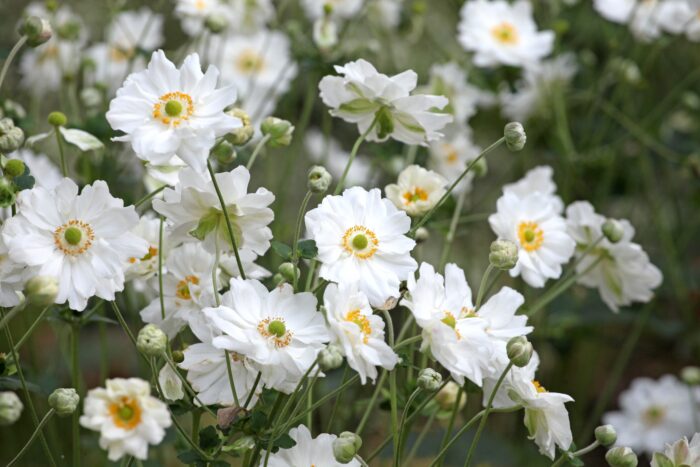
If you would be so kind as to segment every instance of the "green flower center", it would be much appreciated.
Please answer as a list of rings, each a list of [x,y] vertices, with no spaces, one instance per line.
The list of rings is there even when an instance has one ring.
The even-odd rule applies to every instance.
[[[286,331],[286,326],[282,321],[274,320],[269,323],[268,328],[269,333],[276,336],[280,338],[285,335]]]
[[[181,102],[177,100],[169,100],[165,105],[165,113],[171,117],[176,117],[180,115],[183,109],[183,106]]]
[[[82,237],[82,233],[80,229],[76,227],[70,227],[65,230],[64,235],[65,240],[71,245],[76,245],[80,243]]]
[[[133,417],[135,412],[134,411],[134,410],[131,406],[127,405],[123,405],[119,408],[117,413],[120,419],[126,422],[130,421]]]
[[[456,326],[456,319],[454,315],[452,313],[446,312],[445,316],[441,321],[445,324],[454,329]]]
[[[366,236],[362,234],[357,234],[352,240],[352,245],[355,249],[360,250],[364,250],[367,246],[369,242],[369,241]]]

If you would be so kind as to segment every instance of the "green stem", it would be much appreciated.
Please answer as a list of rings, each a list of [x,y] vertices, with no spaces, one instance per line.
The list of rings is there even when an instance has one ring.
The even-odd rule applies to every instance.
[[[461,193],[459,194],[455,208],[452,217],[449,230],[446,236],[441,255],[438,270],[443,270],[447,261],[453,241],[454,241],[455,235],[459,219],[466,199],[467,191],[466,189]]]
[[[252,167],[261,150],[270,139],[272,135],[268,134],[262,137],[254,149],[254,150],[250,157],[246,166],[246,169],[250,170]]]
[[[309,189],[306,193],[302,201],[297,218],[292,247],[292,263],[294,267],[293,270],[293,287],[295,291],[297,290],[298,276],[297,269],[297,265],[299,261],[297,247],[301,232],[303,218],[310,199],[313,194]]]
[[[257,375],[251,390],[250,391],[247,397],[245,402],[243,408],[247,408],[251,401],[259,384],[262,375],[260,371],[259,371]]]
[[[475,306],[478,311],[480,307],[485,294],[486,289],[486,285],[491,274],[494,268],[493,264],[489,264],[481,280],[477,295]]]
[[[22,36],[15,44],[11,50],[7,58],[4,63],[1,71],[0,72],[0,88],[1,88],[8,71],[10,65],[19,51],[24,45],[28,40],[27,36]]]
[[[224,357],[226,362],[227,372],[229,382],[236,407],[240,407],[240,403],[235,386],[233,376],[231,364],[229,355],[228,351],[224,350]]]
[[[394,463],[395,467],[398,467],[399,449],[400,440],[399,435],[398,408],[397,383],[397,371],[393,371],[389,373],[390,397],[391,420],[393,439]],[[389,346],[394,347],[394,334],[393,323],[390,314],[387,310],[381,310],[382,313],[386,321],[386,327]]]
[[[14,316],[25,308],[27,302],[22,302],[14,307],[6,314],[0,320],[0,330],[4,328]]]
[[[399,433],[398,440],[396,441],[398,445],[397,449],[396,464],[401,466],[401,457],[403,448],[402,443],[403,438],[408,435],[408,430],[404,430],[407,424],[406,422],[407,416],[411,406],[415,399],[421,391],[421,388],[416,388],[409,397],[403,410],[399,425]]]
[[[201,412],[195,408],[192,412],[192,419],[191,436],[194,443],[199,444],[199,429],[201,418]]]
[[[30,326],[28,330],[24,334],[17,342],[15,346],[15,352],[19,352],[19,350],[24,343],[31,335],[34,331],[40,322],[42,321],[46,314],[51,308],[50,306],[44,308]]]
[[[448,425],[440,445],[440,450],[442,450],[447,444],[450,438],[459,409],[459,405],[463,392],[463,388],[459,388],[457,396]],[[439,467],[443,465],[444,460],[444,456],[439,460],[438,465]]]
[[[336,399],[331,412],[328,422],[327,426],[326,433],[332,433],[332,429],[333,423],[337,410],[340,405],[343,394],[344,393],[340,393]],[[345,365],[344,368],[342,377],[341,384],[345,382],[349,374],[349,365]]]
[[[216,414],[207,406],[201,401],[185,377],[179,372],[178,368],[167,353],[163,355],[166,362],[178,377],[181,381],[185,389],[192,398],[197,401],[204,410],[210,415],[214,418],[216,418]]]
[[[588,446],[587,446],[579,450],[572,453],[568,452],[563,453],[552,465],[551,467],[557,467],[561,465],[566,461],[574,458],[579,457],[587,453],[592,451],[600,445],[599,441],[595,441]]]
[[[143,204],[150,200],[164,190],[164,189],[168,186],[164,185],[147,194],[134,203],[134,207],[137,208]]]
[[[355,433],[360,437],[369,419],[369,417],[373,410],[380,392],[381,392],[387,376],[387,371],[383,370],[379,379],[377,383],[368,405],[356,429],[355,428]]]
[[[339,181],[334,192],[334,195],[339,195],[343,189],[345,180],[353,163],[359,149],[362,143],[373,129],[377,123],[377,118],[375,117],[369,127],[358,137],[353,146],[347,163]]]
[[[52,407],[46,414],[39,423],[27,442],[22,448],[18,454],[8,463],[6,467],[11,467],[16,464],[28,449],[39,434],[40,434],[43,427],[51,418],[54,415],[55,411]]]
[[[72,384],[75,390],[81,395],[80,386],[80,378],[79,353],[79,326],[73,324],[72,328],[71,339],[71,366]],[[80,425],[79,421],[80,417],[80,410],[75,410],[72,416],[73,463],[74,467],[80,467],[81,459],[82,454],[80,446]]]
[[[414,443],[410,450],[405,462],[405,465],[413,465],[412,462],[419,448],[422,444],[434,421],[438,411],[436,410],[431,413]]]
[[[67,172],[68,173],[66,160],[64,151],[62,138],[61,134],[59,130],[61,126],[54,126],[54,133],[56,137],[57,144],[59,152],[60,164],[62,175],[64,177],[68,177]]]
[[[215,301],[217,307],[220,306],[221,302],[218,291],[219,290],[218,281],[218,270],[220,258],[220,254],[218,242],[218,235],[214,234],[214,245],[215,249],[214,262],[211,273],[212,277],[212,283],[213,293]]]
[[[163,287],[163,241],[164,219],[161,215],[159,221],[159,232],[158,255],[158,276],[159,296],[161,315],[161,319],[165,321],[165,309]]]

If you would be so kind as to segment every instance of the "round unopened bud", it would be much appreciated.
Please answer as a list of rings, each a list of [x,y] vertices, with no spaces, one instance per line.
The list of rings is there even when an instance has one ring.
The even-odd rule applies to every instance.
[[[515,243],[508,240],[498,239],[490,244],[489,263],[500,270],[510,270],[516,266],[518,259],[518,249]]]
[[[623,447],[614,447],[607,451],[605,458],[608,463],[611,467],[637,467],[638,461],[636,454],[628,447]]]
[[[56,32],[59,37],[63,39],[71,41],[77,41],[80,37],[82,27],[80,22],[76,20],[71,19],[61,23],[57,28]]]
[[[229,141],[223,140],[212,149],[212,153],[219,163],[226,164],[232,162],[236,159],[236,152],[234,146]]]
[[[616,243],[620,241],[623,237],[624,233],[624,229],[622,223],[614,219],[607,219],[602,226],[602,231],[604,236],[612,243]]]
[[[0,152],[7,153],[14,151],[20,148],[24,141],[24,133],[21,128],[15,126],[13,121],[9,118],[2,118],[0,121]]]
[[[58,388],[52,392],[48,399],[49,406],[54,409],[57,415],[62,416],[66,416],[74,413],[78,406],[80,398],[77,392],[74,388]]]
[[[428,229],[424,227],[420,227],[416,230],[414,239],[418,243],[422,243],[426,241],[430,238],[430,233]]]
[[[442,410],[452,410],[457,402],[458,395],[459,397],[459,403],[458,410],[461,410],[465,405],[467,401],[467,396],[466,392],[460,390],[460,386],[456,383],[452,381],[448,381],[438,392],[435,397],[435,400]]]
[[[295,266],[290,262],[286,262],[279,265],[278,271],[286,281],[290,282],[294,282],[295,276],[297,279],[300,275],[300,271],[299,267]]]
[[[435,391],[439,388],[442,383],[442,376],[437,372],[431,368],[425,368],[420,371],[418,377],[417,384],[420,389],[427,391]]]
[[[54,111],[49,114],[47,120],[49,124],[55,127],[61,126],[65,126],[67,123],[67,118],[65,114],[59,111]]]
[[[153,357],[162,355],[166,351],[168,339],[165,333],[159,328],[152,324],[148,324],[139,331],[137,339],[137,346],[138,350],[148,356],[152,356]]]
[[[225,112],[231,116],[237,118],[242,122],[242,126],[235,129],[228,133],[225,137],[227,141],[234,145],[239,146],[245,145],[254,135],[254,127],[252,126],[250,118],[247,112],[240,108],[234,108]]]
[[[617,439],[617,435],[615,430],[612,425],[600,425],[594,431],[594,435],[597,442],[606,447],[614,444]]]
[[[334,440],[332,444],[334,456],[337,461],[342,464],[346,464],[353,460],[355,456],[358,452],[362,445],[362,439],[354,433],[346,431],[342,433]]]
[[[27,37],[27,44],[32,47],[36,47],[48,41],[52,36],[53,32],[49,21],[35,16],[29,16],[24,22],[21,27],[21,33]]]
[[[16,422],[20,418],[23,408],[23,404],[17,395],[13,392],[8,391],[6,392],[0,392],[0,426],[5,425],[10,425]]]
[[[308,177],[307,186],[310,191],[314,193],[323,193],[327,191],[332,181],[332,177],[330,173],[322,166],[314,166],[309,170]]]
[[[263,135],[269,135],[270,137],[268,143],[271,147],[280,147],[287,146],[291,143],[294,127],[289,121],[273,117],[268,117],[261,123],[261,131]]]
[[[512,151],[518,151],[522,150],[525,145],[526,141],[526,134],[524,129],[522,125],[518,122],[511,122],[506,124],[504,128],[504,136],[507,147]]]
[[[681,379],[687,384],[693,386],[700,385],[700,368],[695,366],[686,366],[681,371]]]
[[[15,203],[16,197],[15,186],[9,181],[5,178],[0,178],[0,207],[5,208],[10,206]]]
[[[225,30],[228,25],[227,19],[221,15],[215,14],[217,15],[211,15],[206,18],[205,25],[210,32],[217,34]]]
[[[533,345],[523,336],[517,336],[510,339],[507,344],[507,355],[510,361],[517,367],[525,367],[529,362],[533,353]]]
[[[12,100],[8,99],[3,102],[2,107],[2,111],[0,116],[6,116],[15,119],[24,119],[27,115],[26,111],[22,105]]]
[[[330,344],[320,351],[318,357],[318,364],[322,371],[329,371],[338,368],[342,365],[343,361],[343,356],[340,350],[336,345]]]
[[[24,294],[27,298],[30,304],[43,307],[48,306],[54,303],[59,290],[58,281],[54,276],[38,275],[40,276],[35,276],[28,280],[24,288]]]
[[[286,282],[285,278],[279,273],[275,273],[273,276],[273,284],[275,284],[275,287],[280,285]]]
[[[25,170],[25,165],[23,161],[18,159],[11,159],[6,162],[4,169],[5,174],[11,177],[15,177],[19,176],[23,174]]]
[[[172,360],[176,363],[180,363],[184,361],[185,355],[184,357],[184,352],[180,350],[176,350],[172,351]]]

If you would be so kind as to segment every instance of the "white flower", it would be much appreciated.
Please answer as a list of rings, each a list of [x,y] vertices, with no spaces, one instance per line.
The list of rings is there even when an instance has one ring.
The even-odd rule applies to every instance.
[[[149,382],[136,378],[123,379],[115,378],[106,381],[106,388],[96,388],[89,391],[84,402],[84,413],[80,418],[80,424],[88,429],[100,432],[99,446],[108,451],[108,458],[112,461],[117,461],[125,455],[130,455],[141,460],[147,460],[149,444],[158,445],[165,436],[165,431],[172,423],[166,404],[151,395]]]
[[[361,464],[355,458],[348,463],[341,464],[335,458],[333,451],[333,441],[338,437],[331,434],[321,434],[317,437],[313,438],[308,428],[303,425],[299,426],[290,430],[288,434],[296,443],[292,448],[285,449],[281,449],[270,456],[268,462],[261,458],[259,466],[278,467],[292,467],[307,466],[330,467],[359,467]]]
[[[211,16],[221,16],[225,19],[228,19],[228,12],[224,3],[220,0],[176,0],[175,14],[181,21],[182,28],[187,35],[195,37],[202,32],[204,28],[206,20]]]
[[[114,292],[123,290],[124,280],[124,266],[130,256],[141,257],[147,253],[147,243],[129,231],[138,223],[138,217],[133,206],[124,207],[122,200],[112,197],[105,182],[99,180],[83,188],[82,193],[78,195],[78,186],[67,177],[52,191],[40,187],[21,191],[18,197],[18,214],[5,222],[2,235],[13,261],[37,268],[37,274],[56,277],[60,283],[56,303],[63,303],[67,300],[71,309],[80,311],[84,309],[89,298],[95,295],[106,300],[114,300]]]
[[[230,290],[223,295],[220,307],[207,308],[203,311],[211,320],[215,329],[221,331],[222,335],[215,337],[212,342],[216,348],[235,352],[249,359],[254,367],[262,373],[262,380],[266,386],[288,393],[292,391],[303,375],[315,362],[318,353],[330,339],[322,314],[316,311],[316,298],[309,292],[295,294],[288,283],[269,291],[259,281],[234,278],[230,282]]]
[[[659,4],[655,13],[657,17],[658,25],[665,31],[671,34],[680,34],[684,32],[692,20],[697,20],[697,11],[698,7],[694,8],[689,4],[688,0],[664,0]]]
[[[471,131],[467,126],[462,127],[455,127],[453,131],[450,131],[445,139],[431,143],[429,149],[430,156],[428,160],[428,166],[432,169],[446,178],[450,186],[466,169],[469,163],[471,162],[481,153],[482,149],[473,143],[470,135]],[[466,191],[470,192],[475,173],[471,169],[462,179],[462,180],[452,191],[453,195],[458,195]]]
[[[345,151],[337,141],[330,136],[326,139],[320,130],[313,128],[306,132],[304,143],[305,147],[310,159],[314,162],[323,165],[332,175],[336,180],[341,177],[349,159],[349,152]],[[356,157],[352,164],[345,180],[346,186],[367,186],[373,177],[372,172],[371,164],[364,155],[360,153]]]
[[[302,6],[308,18],[314,20],[324,16],[324,10],[327,6],[331,8],[331,16],[335,18],[350,19],[355,17],[360,11],[363,5],[363,0],[302,0]]]
[[[175,337],[184,326],[188,325],[196,332],[208,323],[202,311],[203,308],[214,304],[214,296],[212,272],[215,264],[215,257],[203,249],[200,243],[192,241],[170,251],[167,261],[163,264],[168,273],[163,275],[163,301],[165,309],[165,319],[163,319],[159,296],[139,313],[144,322],[155,324],[171,338]],[[222,287],[221,281],[217,278],[218,288]]]
[[[485,0],[469,0],[463,6],[460,13],[459,34],[458,38],[460,43],[466,50],[475,52],[473,59],[475,65],[482,67],[490,67],[498,65],[523,66],[537,62],[550,53],[553,47],[554,35],[553,31],[538,31],[532,15],[532,6],[528,0],[519,0],[512,4],[504,0],[489,1]]]
[[[163,253],[163,263],[168,254],[170,243],[167,235],[163,235],[163,251],[159,252],[160,220],[150,215],[145,215],[140,220],[137,226],[131,232],[141,238],[148,243],[148,249],[145,255],[139,257],[133,256],[128,258],[125,267],[125,274],[126,280],[140,279],[145,280],[154,276],[158,271],[158,261],[159,254]]]
[[[179,172],[188,165],[177,156],[173,156],[167,163],[157,165],[149,163],[145,164],[146,173],[144,176],[144,183],[149,193],[163,186],[172,186],[176,185],[179,179]]]
[[[418,216],[424,214],[434,207],[441,198],[446,192],[447,180],[439,174],[425,169],[417,165],[410,165],[399,174],[397,183],[388,185],[385,188],[386,196],[400,209],[405,211],[412,216]]]
[[[0,306],[5,307],[11,307],[20,304],[21,292],[27,279],[31,277],[31,268],[27,268],[22,264],[18,264],[9,257],[9,251],[0,235]]]
[[[560,98],[556,93],[569,84],[577,70],[574,54],[563,54],[549,60],[545,60],[534,66],[525,67],[523,80],[519,82],[514,93],[504,90],[499,97],[501,102],[503,114],[511,120],[525,122],[533,115],[540,114],[546,115],[552,105],[553,99]]]
[[[79,70],[82,45],[76,42],[64,40],[57,38],[52,38],[45,44],[39,47],[28,50],[22,54],[19,66],[22,77],[20,85],[35,95],[40,97],[60,89],[63,82],[64,77],[74,77]]]
[[[392,29],[397,27],[401,20],[401,12],[403,8],[403,0],[368,0],[368,12],[367,17],[378,22],[384,27],[388,29]]]
[[[641,41],[649,42],[661,36],[661,26],[659,14],[659,7],[661,3],[659,0],[645,0],[637,2],[630,20],[630,28],[634,36]]]
[[[434,94],[448,97],[449,103],[443,110],[453,115],[456,123],[464,123],[470,118],[475,115],[479,104],[483,103],[486,98],[484,92],[478,88],[468,83],[466,72],[455,62],[449,62],[442,64],[433,64],[430,70],[430,80],[427,86],[425,86],[426,90]]]
[[[410,229],[410,219],[404,212],[399,210],[387,199],[382,199],[379,189],[368,190],[358,187],[346,189],[341,196],[326,196],[318,207],[308,212],[305,217],[307,231],[318,247],[318,260],[322,263],[318,274],[323,278],[335,282],[359,282],[359,289],[366,294],[372,306],[382,306],[388,298],[399,297],[399,283],[407,278],[418,267],[410,252],[416,243],[405,235]]]
[[[603,418],[604,422],[613,425],[617,433],[617,444],[628,446],[637,451],[644,451],[649,453],[663,449],[665,443],[673,442],[683,436],[692,434],[694,430],[693,415],[697,410],[687,386],[671,375],[666,375],[657,380],[646,378],[638,378],[633,381],[628,389],[621,394],[619,399],[620,411],[606,413]]]
[[[659,269],[651,263],[641,246],[631,241],[634,235],[634,229],[628,221],[622,220],[620,224],[624,230],[623,238],[614,244],[603,238],[590,253],[579,262],[575,270],[581,275],[576,282],[580,284],[598,289],[604,302],[614,311],[618,311],[618,306],[626,306],[634,302],[647,302],[653,298],[652,290],[661,284],[662,275]],[[568,231],[577,243],[576,255],[578,259],[586,248],[603,235],[602,228],[605,218],[595,212],[589,202],[574,202],[566,208]]]
[[[637,0],[593,0],[593,6],[596,11],[607,20],[618,23],[627,23],[631,16],[637,3]]]
[[[557,186],[553,180],[553,169],[549,166],[538,166],[526,172],[525,176],[516,182],[504,185],[503,190],[504,193],[509,192],[523,198],[534,192],[538,192],[548,197],[550,201],[555,207],[557,213],[563,213],[564,209],[564,204],[561,198],[556,194]]]
[[[35,180],[35,186],[40,186],[49,190],[53,190],[61,181],[63,178],[59,169],[45,154],[38,154],[29,149],[20,149],[6,156],[10,159],[18,159],[23,161],[29,170],[30,174]]]
[[[226,30],[241,33],[250,33],[259,29],[274,16],[275,11],[271,0],[178,0],[175,9],[175,14],[181,21],[182,27],[186,34],[193,37],[202,33],[208,18],[217,18],[223,20],[226,24]]]
[[[556,207],[551,198],[539,192],[535,192],[522,198],[507,190],[497,202],[497,212],[489,217],[489,222],[493,231],[501,239],[509,240],[518,245],[518,262],[510,272],[511,277],[522,276],[526,283],[533,287],[543,287],[547,279],[555,279],[561,276],[563,266],[572,256],[576,244],[568,234],[565,220],[557,213]]]
[[[376,382],[377,372],[377,365],[388,370],[393,370],[398,361],[398,357],[384,340],[384,322],[380,317],[373,314],[372,309],[366,296],[358,289],[357,284],[343,283],[339,285],[329,284],[326,288],[324,294],[324,305],[326,309],[326,317],[333,336],[333,342],[338,344],[343,350],[349,366],[360,374],[362,385],[369,378]]]
[[[667,459],[672,462],[672,467],[691,467],[700,465],[700,433],[695,433],[689,443],[687,438],[684,437],[672,444],[667,444],[663,452]],[[663,464],[657,461],[656,454],[651,463],[651,467],[668,467],[668,464]]]
[[[250,250],[244,249],[239,251],[240,260],[247,278],[260,280],[272,276],[271,272],[263,267],[255,263],[258,256]],[[240,270],[234,254],[226,254],[221,256],[219,264],[222,271],[230,277],[240,277]]]
[[[685,33],[688,40],[695,42],[700,42],[700,4],[694,4],[693,7],[693,11],[694,13],[690,19],[685,24]]]
[[[184,396],[184,392],[182,382],[176,373],[167,363],[161,369],[159,373],[158,380],[160,386],[163,392],[163,396],[167,399],[172,401],[181,400]]]
[[[209,152],[217,138],[242,125],[241,121],[224,113],[224,108],[236,101],[236,89],[231,86],[216,89],[219,71],[212,65],[202,74],[198,54],[188,55],[179,71],[166,57],[162,50],[153,53],[147,70],[131,74],[117,92],[116,98],[111,101],[106,117],[112,128],[126,133],[114,140],[130,142],[137,157],[156,165],[168,164],[175,155],[199,172],[205,172]]]
[[[215,188],[208,174],[200,174],[190,168],[180,171],[179,182],[174,189],[164,189],[162,200],[158,199],[153,201],[153,206],[156,211],[166,217],[172,229],[172,241],[185,241],[204,240],[204,245],[210,252],[232,250],[228,228]],[[253,193],[247,193],[250,176],[249,171],[242,165],[229,172],[217,173],[216,178],[228,213],[237,247],[250,250],[260,256],[269,249],[272,232],[267,226],[274,219],[274,212],[268,207],[274,200],[274,195],[265,188],[259,188]]]
[[[417,75],[412,69],[390,77],[380,73],[367,61],[361,59],[335,68],[336,72],[344,76],[325,76],[319,84],[320,94],[323,101],[331,109],[330,114],[348,122],[357,124],[359,133],[365,133],[376,119],[376,123],[367,136],[368,141],[385,141],[390,137],[403,143],[424,145],[441,137],[439,130],[452,120],[451,115],[435,112],[435,109],[443,109],[448,103],[447,97],[441,96],[410,94],[416,87]]]

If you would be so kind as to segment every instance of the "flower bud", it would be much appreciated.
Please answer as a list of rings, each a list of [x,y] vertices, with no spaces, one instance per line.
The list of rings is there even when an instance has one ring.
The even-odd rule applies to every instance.
[[[176,350],[172,351],[172,360],[176,363],[182,363],[184,360],[184,352],[180,350]]]
[[[602,231],[604,235],[611,243],[615,243],[619,242],[622,238],[624,234],[624,229],[621,223],[614,219],[607,219],[602,226]]]
[[[24,22],[21,27],[21,33],[27,37],[27,44],[31,47],[36,47],[48,41],[52,36],[53,32],[49,21],[35,16],[29,16]]]
[[[617,439],[617,435],[615,430],[612,425],[600,425],[594,431],[594,435],[597,442],[606,447],[614,444]]]
[[[522,150],[525,145],[526,141],[526,134],[522,125],[518,122],[511,122],[506,124],[504,128],[504,135],[506,144],[509,150],[514,151],[518,151]]]
[[[0,178],[0,207],[6,208],[10,206],[15,203],[16,197],[15,186],[9,181],[5,178]]]
[[[0,392],[0,426],[10,425],[16,422],[20,417],[23,409],[23,405],[20,399],[14,392],[7,391],[5,392]]]
[[[334,440],[332,444],[334,456],[337,461],[342,464],[346,464],[353,460],[355,456],[358,452],[362,445],[362,439],[354,433],[346,431],[342,433]]]
[[[686,366],[681,371],[681,379],[687,384],[691,386],[695,386],[700,385],[700,368],[695,366]]]
[[[286,282],[285,278],[279,273],[277,273],[273,275],[273,283],[275,286],[276,287]]]
[[[25,165],[23,161],[18,159],[11,159],[6,162],[4,169],[5,174],[10,177],[15,177],[19,176],[23,174],[25,170]]]
[[[518,259],[518,249],[515,243],[508,240],[498,239],[491,243],[490,247],[489,262],[491,265],[501,270],[510,270],[516,266]]]
[[[205,19],[205,24],[206,28],[212,33],[217,34],[225,30],[228,25],[227,19],[221,15],[211,15]]]
[[[19,120],[24,119],[27,115],[26,111],[22,105],[10,99],[6,99],[2,104],[2,112],[0,112],[0,117],[4,116],[11,118],[15,120]]]
[[[172,369],[170,365],[166,364],[161,369],[158,377],[158,381],[163,393],[164,397],[169,400],[174,401],[182,399],[184,396],[184,392],[182,382],[177,373]]]
[[[51,393],[48,399],[49,406],[54,409],[57,415],[62,416],[68,416],[75,412],[79,404],[80,398],[77,392],[74,388],[58,388]]]
[[[340,350],[336,345],[330,344],[320,351],[318,357],[318,364],[322,371],[329,371],[338,368],[342,365],[343,361],[343,356]]]
[[[254,135],[254,130],[249,115],[242,108],[234,108],[227,111],[227,115],[237,118],[241,120],[242,126],[231,131],[225,137],[227,141],[234,145],[239,146],[245,145]]]
[[[82,26],[80,22],[76,20],[71,19],[66,21],[65,21],[57,27],[57,35],[62,39],[70,41],[74,41],[79,40]]]
[[[614,447],[606,452],[605,459],[611,467],[636,467],[638,463],[637,455],[628,447]]]
[[[47,120],[49,124],[55,127],[61,126],[65,126],[67,123],[67,118],[65,114],[59,111],[54,111],[49,114]]]
[[[137,347],[139,351],[148,356],[154,357],[162,355],[166,351],[168,339],[165,333],[158,327],[152,324],[148,324],[139,331],[137,339]]]
[[[533,353],[533,345],[523,336],[517,336],[510,339],[507,344],[507,355],[510,361],[517,367],[525,367],[529,362]]]
[[[313,166],[310,170],[308,175],[308,179],[307,186],[310,191],[314,193],[323,193],[327,191],[332,181],[332,176],[324,167],[320,166]]]
[[[218,162],[222,164],[226,164],[232,162],[236,159],[236,152],[234,146],[228,140],[223,140],[213,148],[211,152],[216,158]]]
[[[458,410],[460,410],[466,405],[467,399],[467,394],[463,391],[460,392],[460,387],[457,383],[450,381],[443,386],[438,392],[435,397],[435,401],[442,410],[452,410],[457,402],[458,394],[459,396],[459,403]]]
[[[414,240],[418,243],[422,243],[428,240],[430,236],[430,233],[428,229],[424,227],[420,227],[416,230]]]
[[[59,290],[57,279],[53,276],[40,276],[35,276],[28,280],[24,288],[24,294],[32,305],[43,307],[48,306],[54,303]]]
[[[435,391],[441,386],[442,382],[442,376],[437,372],[431,368],[425,368],[420,371],[418,377],[417,384],[420,389],[427,391]]]
[[[300,268],[295,266],[290,262],[286,262],[279,265],[278,271],[284,279],[288,282],[293,282],[295,277],[299,278],[300,274]]]
[[[24,133],[21,128],[15,126],[12,120],[8,118],[2,118],[0,121],[0,152],[7,153],[15,151],[21,147],[24,141]]]
[[[268,135],[270,136],[268,144],[272,147],[280,147],[287,146],[291,143],[294,127],[289,121],[273,117],[268,117],[261,123],[261,131],[263,135]]]

